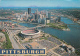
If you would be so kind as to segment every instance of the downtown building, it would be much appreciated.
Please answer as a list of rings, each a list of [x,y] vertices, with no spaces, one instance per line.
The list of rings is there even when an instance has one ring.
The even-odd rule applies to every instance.
[[[31,8],[28,8],[28,14],[31,14]]]

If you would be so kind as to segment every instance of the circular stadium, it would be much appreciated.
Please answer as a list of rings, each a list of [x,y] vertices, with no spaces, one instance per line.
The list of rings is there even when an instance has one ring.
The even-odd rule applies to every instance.
[[[26,29],[28,30],[21,31],[21,34],[25,36],[23,37],[34,37],[32,38],[38,37],[38,36],[40,33],[40,31],[36,29]]]

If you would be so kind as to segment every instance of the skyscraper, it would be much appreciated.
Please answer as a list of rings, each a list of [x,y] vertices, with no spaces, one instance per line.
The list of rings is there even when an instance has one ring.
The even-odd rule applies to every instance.
[[[28,14],[31,14],[31,8],[28,8]]]
[[[35,14],[35,20],[38,20],[39,16],[38,14]]]
[[[49,11],[48,16],[49,20],[51,17],[51,13]]]
[[[36,14],[38,14],[38,8],[36,11]]]
[[[48,11],[46,11],[46,18],[48,18]]]
[[[58,22],[62,21],[61,20],[61,17],[58,17]]]
[[[25,12],[26,17],[26,21],[28,18],[28,12]]]

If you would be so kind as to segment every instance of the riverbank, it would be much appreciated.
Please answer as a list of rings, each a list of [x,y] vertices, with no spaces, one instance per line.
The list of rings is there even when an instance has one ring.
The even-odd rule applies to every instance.
[[[23,22],[21,23],[27,23],[25,21],[13,20],[10,21],[19,23]]]
[[[52,28],[61,30],[66,31],[70,31],[70,30],[67,26],[67,25],[61,22],[57,22],[59,23],[50,23],[46,24],[50,26],[48,27],[52,27]],[[11,20],[11,21],[21,23],[26,23],[33,24],[37,24],[38,26],[38,23],[33,23],[22,21]]]
[[[48,27],[50,27],[61,30],[66,31],[70,31],[70,30],[67,26],[67,25],[60,22],[58,23],[50,23],[46,24],[50,26]]]
[[[51,34],[45,33],[42,30],[39,37],[36,38],[29,38],[28,37],[27,38],[25,37],[26,38],[21,40],[22,45],[24,45],[25,47],[29,49],[34,49],[34,48],[41,49],[45,48],[47,51],[46,51],[46,55],[47,53],[52,52],[52,51],[58,54],[58,55],[61,55],[61,54],[60,54],[56,52],[56,49],[61,48],[60,46],[63,46],[63,45],[66,46],[68,48],[74,49],[74,47],[71,46],[71,45],[68,45],[66,42],[60,40],[59,38],[56,37],[56,36],[50,35]],[[65,51],[63,52],[66,55],[66,53],[69,54],[70,53]],[[71,53],[75,53],[72,50]],[[21,39],[21,36],[18,37]],[[63,49],[66,50],[64,48]],[[58,49],[61,50],[61,49]],[[51,51],[51,50],[53,50]],[[23,38],[23,37],[22,38]],[[62,52],[61,52],[62,53]],[[63,54],[62,55],[63,55]]]
[[[59,31],[60,31],[61,34],[58,34],[61,35],[63,37],[65,34],[63,35],[63,33],[61,33],[61,32],[66,32],[66,31],[60,31],[60,30],[53,29],[55,30],[54,32],[51,28],[46,30],[46,29],[45,30],[48,31],[48,34],[50,34],[53,35],[54,33],[57,33],[57,31],[58,31],[58,33],[59,33]],[[68,38],[68,34],[67,37],[64,37],[64,38]],[[57,36],[60,39],[57,35],[54,35]],[[44,37],[44,38],[47,39]],[[50,32],[52,32],[50,33]],[[64,40],[64,41],[66,41]],[[24,26],[24,25],[23,26]],[[27,27],[28,27],[28,26]],[[48,30],[49,30],[49,31]],[[56,31],[56,32],[55,31]],[[46,32],[47,33],[47,32]],[[52,33],[52,34],[51,33]],[[71,39],[70,40],[71,40]]]
[[[80,25],[80,20],[74,21],[75,17],[74,17],[67,15],[66,16],[62,16],[68,18],[74,22]],[[78,19],[77,17],[76,19]]]
[[[10,20],[13,22],[22,23],[26,23],[38,25],[38,23],[26,22],[26,21],[14,20]]]
[[[77,29],[78,26],[79,28],[80,26],[75,24],[76,25],[70,25],[71,27],[68,26],[70,30],[71,31],[63,31],[56,29],[48,27],[42,28],[40,29],[42,30],[46,33],[57,36],[60,40],[61,39],[70,44],[77,49],[78,48],[80,48],[79,44],[80,45],[79,41],[80,43],[80,36],[79,32],[80,34],[80,29]],[[65,23],[66,24],[74,24],[74,22],[68,18],[62,17],[61,16],[61,21]],[[31,25],[30,24],[24,23],[26,24],[22,23],[19,25],[25,26],[25,24],[27,28],[28,26],[29,24],[31,28],[32,27],[36,27],[32,24]],[[14,21],[13,23],[15,23]],[[76,28],[74,28],[75,26]]]

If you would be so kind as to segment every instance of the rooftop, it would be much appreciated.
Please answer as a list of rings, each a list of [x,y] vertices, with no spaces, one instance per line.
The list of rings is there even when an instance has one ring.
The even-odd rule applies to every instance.
[[[29,29],[27,30],[21,31],[22,34],[27,35],[34,35],[40,33],[40,31],[33,29]]]

